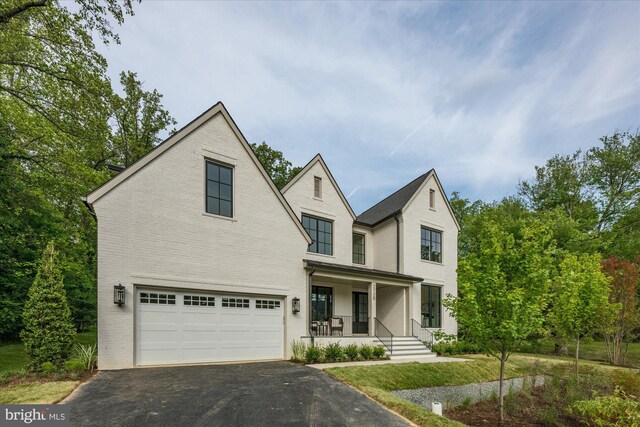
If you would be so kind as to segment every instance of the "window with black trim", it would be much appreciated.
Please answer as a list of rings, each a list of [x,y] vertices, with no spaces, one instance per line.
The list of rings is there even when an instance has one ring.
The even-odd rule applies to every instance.
[[[426,227],[421,227],[421,259],[441,263],[442,259],[441,247],[442,245],[442,232],[430,229]]]
[[[423,284],[421,287],[421,321],[422,327],[435,328],[441,328],[441,287]]]
[[[209,161],[206,161],[206,212],[212,214],[228,217],[233,217],[233,170],[231,167]]]
[[[333,245],[332,241],[333,229],[333,222],[331,221],[303,214],[302,217],[302,225],[309,234],[313,241],[313,242],[308,248],[308,252],[330,255],[333,255]]]
[[[360,233],[355,233],[355,231],[352,235],[353,255],[353,260],[352,258],[353,263],[358,264],[365,264],[365,235]]]
[[[330,287],[316,286],[312,286],[311,302],[312,314],[312,321],[324,321],[332,317],[333,293],[333,289]]]

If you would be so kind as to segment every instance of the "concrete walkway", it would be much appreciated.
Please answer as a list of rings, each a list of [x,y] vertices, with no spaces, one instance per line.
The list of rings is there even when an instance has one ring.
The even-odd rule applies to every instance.
[[[398,358],[386,360],[365,361],[349,362],[328,363],[316,364],[310,364],[305,366],[321,370],[336,367],[365,366],[406,363],[433,363],[456,362],[466,362],[471,360],[467,359],[444,357],[438,357],[428,356],[426,357],[414,357]]]

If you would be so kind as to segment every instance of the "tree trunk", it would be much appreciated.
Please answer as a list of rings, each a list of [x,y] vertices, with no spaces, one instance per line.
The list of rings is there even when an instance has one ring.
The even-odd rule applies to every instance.
[[[568,347],[565,343],[555,343],[554,354],[566,356],[569,354]]]
[[[579,383],[579,352],[580,338],[577,338],[576,341],[575,360],[576,383]]]
[[[499,389],[499,403],[500,419],[500,423],[503,424],[504,422],[504,372],[506,361],[506,351],[503,350],[501,354],[500,364]]]

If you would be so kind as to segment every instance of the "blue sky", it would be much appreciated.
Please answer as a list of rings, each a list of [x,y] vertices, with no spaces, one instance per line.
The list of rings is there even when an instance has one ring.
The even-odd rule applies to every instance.
[[[455,190],[472,199],[494,200],[515,192],[518,181],[532,177],[535,167],[556,153],[569,153],[596,145],[600,136],[619,130],[640,129],[640,2],[516,2],[441,3],[285,2],[145,2],[136,6],[136,14],[118,28],[122,45],[98,46],[109,62],[109,72],[114,82],[122,69],[136,71],[148,90],[154,88],[164,94],[164,104],[182,126],[216,102],[222,100],[250,142],[267,141],[296,165],[303,165],[320,151],[357,214],[430,168],[436,169],[448,194]]]

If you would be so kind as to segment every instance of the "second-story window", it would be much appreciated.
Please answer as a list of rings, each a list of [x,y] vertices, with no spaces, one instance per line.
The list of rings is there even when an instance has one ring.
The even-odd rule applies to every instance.
[[[441,247],[442,243],[442,232],[430,229],[425,227],[421,227],[421,259],[441,263],[442,259]]]
[[[314,197],[317,198],[322,198],[322,179],[319,177],[314,177]]]
[[[308,247],[308,251],[310,252],[328,255],[333,255],[333,243],[332,239],[333,231],[333,222],[331,221],[303,214],[302,217],[302,224],[305,229],[313,240],[313,243]]]
[[[365,264],[365,235],[358,233],[354,233],[352,238],[353,242],[353,263],[358,264]]]
[[[206,164],[206,212],[212,214],[228,217],[233,217],[233,204],[232,200],[233,188],[232,168],[218,163],[207,161]]]

